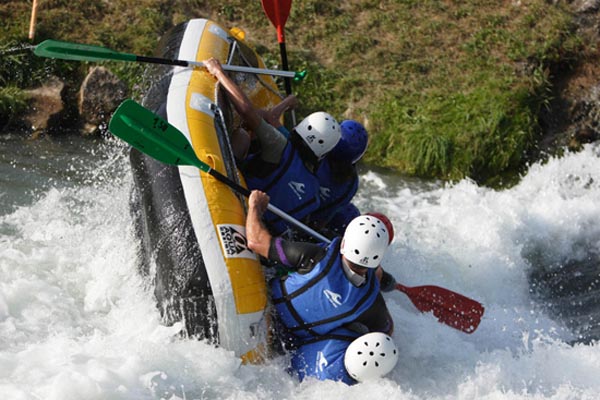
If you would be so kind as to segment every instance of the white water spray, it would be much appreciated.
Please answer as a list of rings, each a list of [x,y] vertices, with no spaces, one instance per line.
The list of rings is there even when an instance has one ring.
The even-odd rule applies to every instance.
[[[517,187],[502,191],[481,188],[466,180],[451,186],[399,183],[369,171],[363,175],[357,205],[364,211],[382,211],[392,219],[397,234],[383,266],[406,285],[436,284],[471,297],[485,304],[486,312],[479,329],[470,336],[438,323],[432,316],[419,314],[402,292],[385,294],[396,325],[394,338],[401,352],[397,367],[385,380],[349,387],[337,382],[296,381],[284,372],[285,361],[282,357],[259,366],[243,365],[229,352],[200,342],[176,338],[180,326],[161,326],[152,295],[137,273],[138,246],[127,204],[131,185],[128,162],[119,150],[108,150],[109,156],[94,164],[76,184],[54,185],[40,191],[34,199],[0,216],[0,391],[5,399],[314,399],[383,398],[408,399],[599,399],[600,350],[597,345],[567,345],[574,336],[559,319],[553,319],[530,294],[529,273],[539,265],[553,265],[562,260],[581,258],[597,249],[600,225],[600,149],[589,145],[583,152],[533,166]]]

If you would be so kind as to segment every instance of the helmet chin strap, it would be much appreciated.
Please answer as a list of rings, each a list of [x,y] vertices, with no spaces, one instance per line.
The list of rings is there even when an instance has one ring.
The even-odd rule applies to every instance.
[[[305,166],[310,172],[314,174],[318,168],[320,164],[321,160],[317,157],[295,129],[291,132],[291,139],[292,143],[298,152]]]
[[[342,256],[342,264],[345,275],[348,279],[354,286],[359,287],[365,284],[366,280],[366,276],[361,275],[357,273],[348,265],[348,261],[346,260],[344,256]]]

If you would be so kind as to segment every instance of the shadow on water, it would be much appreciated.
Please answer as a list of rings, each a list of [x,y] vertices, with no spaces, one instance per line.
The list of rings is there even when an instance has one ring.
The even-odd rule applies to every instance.
[[[529,276],[530,288],[533,297],[549,315],[562,322],[575,334],[576,338],[572,343],[582,343],[586,344],[600,340],[600,255],[593,252],[587,252],[586,256],[579,260],[572,259],[551,265],[534,265],[532,271]]]

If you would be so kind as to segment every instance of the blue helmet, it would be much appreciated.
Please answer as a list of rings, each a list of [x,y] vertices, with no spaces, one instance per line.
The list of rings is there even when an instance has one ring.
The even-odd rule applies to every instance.
[[[340,124],[341,130],[341,137],[338,143],[330,152],[330,156],[337,160],[343,161],[348,159],[353,164],[359,161],[365,152],[367,147],[368,139],[368,133],[362,124],[354,120],[345,120]]]
[[[342,235],[344,232],[348,224],[355,218],[361,215],[359,209],[352,203],[348,203],[340,209],[336,211],[334,215],[328,224],[329,229],[333,231],[336,234]]]

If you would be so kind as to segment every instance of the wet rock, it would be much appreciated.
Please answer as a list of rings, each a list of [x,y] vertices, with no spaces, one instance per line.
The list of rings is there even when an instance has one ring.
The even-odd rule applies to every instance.
[[[128,90],[127,85],[105,67],[100,66],[96,66],[91,68],[88,74],[84,80],[79,91],[78,102],[79,113],[83,121],[83,134],[93,134],[105,130],[108,123],[113,112],[118,106],[128,95]]]
[[[574,101],[570,111],[570,127],[567,132],[570,139],[568,147],[573,150],[579,149],[583,144],[592,142],[596,140],[600,137],[600,87],[594,86],[586,91],[582,97]]]
[[[65,104],[63,100],[63,95],[65,91],[65,83],[57,77],[51,76],[45,84],[37,88],[25,91],[28,98],[29,106],[25,114],[22,119],[27,129],[31,131],[33,136],[37,136],[51,128],[56,128],[55,124],[58,119],[59,114],[65,110]]]
[[[575,334],[574,343],[590,343],[600,339],[600,303],[598,299],[600,292],[600,260],[592,244],[585,258],[578,260],[562,260],[554,265],[541,265],[530,259],[532,268],[529,273],[530,292],[534,301],[552,317],[561,322]]]

